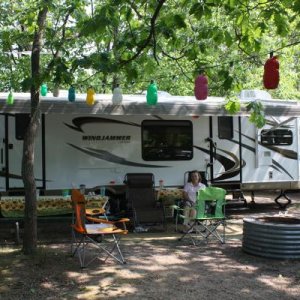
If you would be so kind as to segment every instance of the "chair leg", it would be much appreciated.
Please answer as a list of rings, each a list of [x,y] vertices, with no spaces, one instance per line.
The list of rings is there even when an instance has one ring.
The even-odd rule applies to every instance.
[[[193,244],[193,245],[197,246],[197,238],[202,237],[208,243],[209,237],[213,236],[223,244],[225,243],[225,227],[226,225],[225,220],[211,220],[197,221],[197,220],[193,222],[193,223],[183,235],[178,239],[179,241],[183,240],[186,236],[189,236]],[[217,230],[219,226],[223,226],[222,233],[220,234]]]
[[[112,242],[104,242],[98,243],[93,239],[87,235],[81,235],[79,239],[75,232],[72,232],[72,236],[71,255],[73,256],[77,255],[80,263],[81,268],[84,268],[91,264],[94,260],[100,258],[100,253],[98,252],[86,263],[86,248],[90,245],[94,245],[97,249],[106,253],[105,258],[101,261],[105,262],[109,257],[111,257],[121,264],[126,264],[126,262],[123,255],[119,243],[121,238],[118,238],[114,235],[112,235]],[[111,247],[108,246],[111,244]],[[113,252],[116,251],[116,254]]]
[[[80,263],[80,267],[83,268],[84,268],[88,265],[85,264],[85,249],[88,244],[88,242],[85,235],[81,235],[80,239],[79,239],[74,231],[72,231],[72,239],[71,252],[71,256],[75,256],[77,254]]]
[[[223,244],[225,243],[225,221],[223,220],[218,220],[207,226],[205,226],[207,231],[205,235],[204,236],[207,241],[211,235],[213,236]],[[223,226],[222,234],[219,234],[219,231],[218,233],[217,229],[220,225]]]
[[[100,246],[100,247],[107,255],[104,261],[105,261],[109,258],[107,257],[111,257],[118,261],[118,262],[122,264],[126,264],[126,262],[123,255],[119,244],[120,238],[118,238],[114,235],[112,235],[113,239],[113,245],[111,249],[109,251],[106,247]],[[117,255],[114,255],[113,252],[116,248],[117,252]]]

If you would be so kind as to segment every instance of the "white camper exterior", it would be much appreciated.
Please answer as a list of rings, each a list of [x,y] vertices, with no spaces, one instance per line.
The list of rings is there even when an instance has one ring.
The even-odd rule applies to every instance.
[[[162,179],[165,186],[182,186],[184,182],[184,173],[189,170],[197,169],[206,172],[209,183],[220,185],[224,184],[237,185],[246,190],[268,189],[296,189],[300,187],[299,160],[299,108],[296,102],[281,103],[267,99],[265,105],[268,123],[264,128],[258,129],[248,121],[248,113],[243,109],[239,115],[233,117],[227,115],[223,107],[224,99],[214,98],[199,102],[192,97],[175,97],[167,95],[161,95],[156,106],[151,107],[146,104],[145,96],[125,96],[122,105],[112,105],[111,95],[96,95],[96,105],[90,107],[86,105],[84,95],[78,96],[75,103],[68,102],[66,96],[55,97],[41,97],[42,124],[36,140],[35,159],[35,175],[38,188],[46,190],[68,189],[75,185],[85,184],[89,189],[96,186],[121,185],[126,173],[154,173],[157,187]],[[25,94],[15,95],[15,103],[12,107],[5,104],[6,94],[0,95],[0,190],[5,191],[22,188],[21,167],[23,146],[22,131],[26,126],[26,115],[30,110],[30,96]]]

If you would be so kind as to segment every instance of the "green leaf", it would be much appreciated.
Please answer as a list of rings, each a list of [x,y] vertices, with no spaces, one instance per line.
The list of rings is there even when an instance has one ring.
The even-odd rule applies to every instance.
[[[274,21],[276,25],[277,29],[277,33],[282,36],[285,36],[287,34],[289,26],[285,17],[285,16],[278,14],[276,14],[274,18]]]
[[[256,125],[256,127],[261,128],[266,124],[266,122],[264,112],[264,107],[261,102],[257,101],[252,101],[254,102],[249,102],[246,107],[247,109],[247,111],[251,111],[251,113],[249,119],[250,122]]]
[[[227,77],[223,83],[223,86],[225,90],[230,90],[232,86],[233,81],[233,77],[231,76],[227,76]]]
[[[200,3],[195,3],[191,8],[189,12],[190,14],[195,16],[197,19],[201,19],[204,14],[204,5]]]
[[[236,0],[228,0],[229,7],[234,8],[236,4]]]
[[[295,12],[299,13],[300,9],[300,0],[295,0],[293,1],[294,3],[292,7]]]
[[[174,25],[175,24],[177,28],[186,28],[186,24],[184,19],[181,15],[177,14],[173,16],[174,21]]]
[[[236,98],[233,98],[229,99],[227,103],[224,106],[225,110],[229,113],[231,114],[235,114],[240,111],[241,106],[239,100]]]
[[[234,42],[232,37],[228,31],[226,31],[224,32],[225,42],[227,47],[230,47],[233,43]]]
[[[137,77],[138,79],[138,73],[137,69],[133,67],[130,67],[126,69],[127,80],[130,81],[132,81],[136,79]]]
[[[33,83],[32,79],[30,78],[32,77],[28,77],[24,79],[21,83],[21,88],[23,92],[28,92],[30,90],[31,86]]]

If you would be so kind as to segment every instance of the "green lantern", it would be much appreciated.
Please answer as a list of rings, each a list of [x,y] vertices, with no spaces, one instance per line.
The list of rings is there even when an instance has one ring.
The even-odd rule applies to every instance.
[[[158,98],[157,91],[157,87],[154,81],[152,79],[149,86],[148,86],[146,98],[147,100],[147,104],[150,105],[156,105],[157,103]]]
[[[41,94],[42,96],[46,96],[48,91],[47,89],[47,85],[46,84],[42,84],[41,87]]]
[[[14,99],[12,91],[10,91],[7,98],[6,103],[8,105],[13,105],[14,103]]]

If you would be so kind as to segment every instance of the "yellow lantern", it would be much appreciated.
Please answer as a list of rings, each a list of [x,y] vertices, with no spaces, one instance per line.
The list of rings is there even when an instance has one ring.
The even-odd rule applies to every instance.
[[[87,91],[86,103],[89,105],[94,105],[95,99],[95,90],[91,87],[89,87]]]

